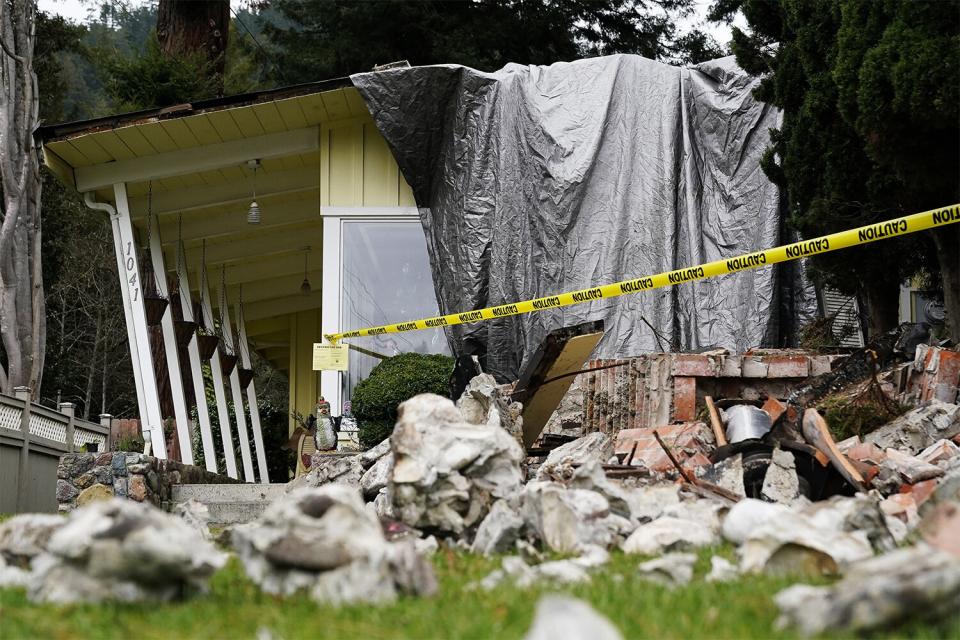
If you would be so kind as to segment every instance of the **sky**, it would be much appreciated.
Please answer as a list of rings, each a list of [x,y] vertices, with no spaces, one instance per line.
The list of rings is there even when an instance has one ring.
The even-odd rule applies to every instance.
[[[694,26],[698,26],[712,35],[718,43],[724,46],[728,45],[731,37],[731,28],[727,25],[717,25],[706,22],[705,17],[712,0],[697,0],[695,14],[679,23],[682,31]],[[38,0],[38,5],[41,10],[50,13],[55,13],[76,22],[81,22],[85,21],[88,9],[96,5],[95,0]],[[246,0],[231,0],[231,7],[236,9],[245,4]],[[733,23],[742,28],[746,25],[741,15]],[[144,4],[153,0],[134,0],[135,3]]]

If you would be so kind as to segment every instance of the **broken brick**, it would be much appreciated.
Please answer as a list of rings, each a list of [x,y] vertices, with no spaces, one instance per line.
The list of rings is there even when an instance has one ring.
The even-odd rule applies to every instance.
[[[674,377],[674,408],[673,419],[677,421],[690,421],[696,419],[696,379],[692,377]]]
[[[679,354],[673,357],[672,376],[716,377],[717,373],[717,367],[712,358],[699,354]]]
[[[773,378],[807,378],[810,374],[810,362],[808,356],[768,356],[763,359],[768,369],[766,377]]]
[[[770,396],[764,403],[761,408],[764,411],[771,417],[771,424],[775,424],[780,417],[786,412],[786,405],[778,400],[777,398]]]

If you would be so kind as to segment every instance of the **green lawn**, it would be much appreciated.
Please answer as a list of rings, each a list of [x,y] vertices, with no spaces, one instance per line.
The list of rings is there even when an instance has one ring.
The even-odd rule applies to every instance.
[[[438,596],[425,599],[405,598],[392,605],[378,608],[366,606],[335,608],[317,606],[304,596],[282,599],[262,594],[246,577],[235,559],[213,579],[211,593],[181,603],[124,605],[110,604],[59,607],[30,605],[21,589],[0,591],[0,636],[5,640],[20,638],[117,638],[137,640],[183,638],[253,638],[262,629],[273,639],[318,638],[521,638],[530,625],[536,600],[542,593],[560,591],[584,599],[612,620],[626,638],[689,639],[696,638],[748,638],[795,637],[773,629],[777,613],[771,597],[792,580],[757,576],[725,584],[707,584],[702,579],[709,567],[710,549],[700,553],[696,580],[687,587],[671,590],[635,578],[640,559],[617,553],[589,584],[566,588],[517,589],[511,586],[490,592],[468,591],[463,588],[499,566],[499,560],[443,551],[434,556],[441,587]],[[941,628],[914,625],[875,637],[960,638],[960,617]],[[729,557],[733,550],[725,547],[719,551]]]

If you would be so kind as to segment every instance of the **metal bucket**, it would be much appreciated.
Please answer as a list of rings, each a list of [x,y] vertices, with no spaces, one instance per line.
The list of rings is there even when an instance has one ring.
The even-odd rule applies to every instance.
[[[724,409],[726,420],[726,433],[728,441],[731,444],[751,439],[760,439],[770,431],[772,426],[769,414],[761,409],[752,405],[740,404]]]

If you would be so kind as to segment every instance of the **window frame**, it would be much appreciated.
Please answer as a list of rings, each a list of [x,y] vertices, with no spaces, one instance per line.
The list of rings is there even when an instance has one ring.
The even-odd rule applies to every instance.
[[[340,327],[340,322],[343,297],[342,293],[343,271],[342,251],[343,247],[343,222],[420,222],[419,212],[417,206],[377,207],[346,207],[321,207],[321,215],[323,219],[322,256],[321,335],[317,341],[323,340],[323,335],[338,332],[343,329],[353,329],[357,327]],[[339,415],[342,409],[342,374],[338,371],[320,371],[320,393],[330,403],[332,415]]]

